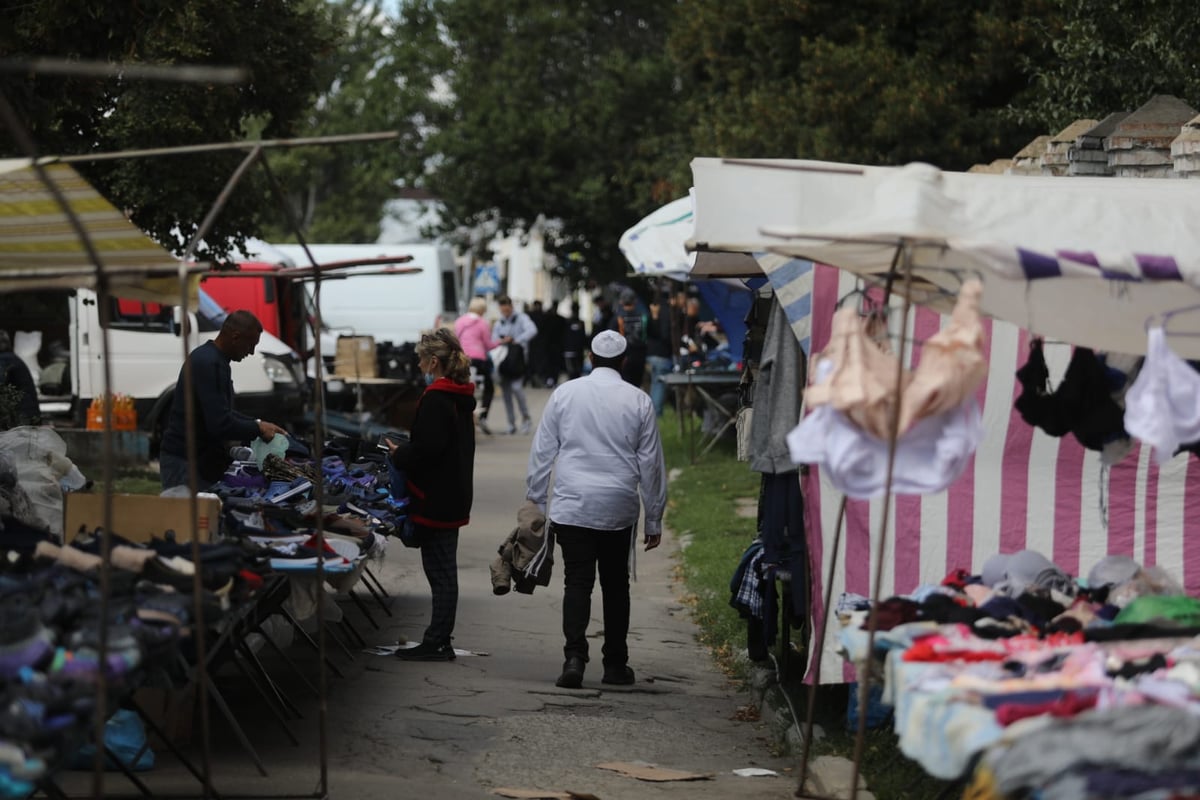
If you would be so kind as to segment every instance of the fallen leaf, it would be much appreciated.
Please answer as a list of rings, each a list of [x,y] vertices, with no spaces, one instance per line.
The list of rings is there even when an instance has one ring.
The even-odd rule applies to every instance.
[[[761,717],[760,711],[757,707],[750,705],[738,707],[732,718],[737,721],[750,722],[760,721]]]

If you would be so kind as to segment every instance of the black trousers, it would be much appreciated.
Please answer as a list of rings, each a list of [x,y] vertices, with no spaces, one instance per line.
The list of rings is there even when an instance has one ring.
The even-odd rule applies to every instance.
[[[625,666],[628,660],[627,638],[630,616],[629,572],[628,563],[633,527],[616,530],[603,530],[552,523],[552,529],[561,549],[564,569],[563,624],[565,658],[580,657],[586,662],[588,657],[587,629],[591,614],[591,594],[598,573],[602,595],[604,631],[603,663],[606,668]]]
[[[642,388],[645,377],[646,351],[638,349],[626,351],[625,360],[621,368],[621,375],[624,381],[638,388]]]
[[[486,417],[494,397],[495,387],[492,375],[493,370],[493,366],[490,359],[471,359],[470,362],[475,369],[477,374],[483,376],[483,388],[480,408],[481,410],[480,417]]]
[[[460,530],[443,530],[423,528],[419,532],[421,544],[420,548],[422,565],[431,590],[432,600],[431,621],[424,634],[422,641],[438,645],[450,644],[455,624],[459,588],[458,584],[457,551]]]

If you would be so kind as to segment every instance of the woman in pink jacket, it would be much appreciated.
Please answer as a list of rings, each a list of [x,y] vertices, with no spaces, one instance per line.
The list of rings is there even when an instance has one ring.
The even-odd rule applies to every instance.
[[[464,352],[470,360],[471,365],[483,378],[484,382],[482,398],[476,421],[479,428],[483,433],[491,435],[486,420],[494,395],[493,368],[487,353],[499,345],[491,337],[491,329],[489,323],[482,316],[487,307],[486,299],[479,297],[471,299],[468,308],[468,312],[455,322],[455,332]]]

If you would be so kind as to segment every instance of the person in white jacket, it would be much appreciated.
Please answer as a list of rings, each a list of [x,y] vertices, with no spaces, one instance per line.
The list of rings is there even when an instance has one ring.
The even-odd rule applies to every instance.
[[[620,370],[626,350],[626,338],[612,330],[599,332],[591,343],[591,374],[566,382],[553,391],[539,424],[529,457],[526,499],[538,505],[550,521],[550,531],[561,547],[564,571],[563,623],[565,661],[557,686],[580,689],[588,656],[587,628],[590,616],[592,590],[598,573],[603,597],[604,642],[602,684],[631,685],[636,678],[628,663],[627,635],[630,617],[630,565],[639,513],[639,491],[645,510],[645,550],[659,546],[666,498],[664,457],[653,404],[646,392],[622,380]],[[554,489],[547,509],[550,475],[554,472]]]
[[[502,317],[495,324],[492,337],[495,344],[521,348],[524,356],[523,363],[528,363],[528,350],[530,341],[537,335],[537,328],[528,315],[514,310],[513,303],[509,297],[503,296],[496,300]],[[531,433],[532,423],[524,390],[524,374],[522,369],[522,374],[513,376],[498,375],[508,422],[507,434],[517,433],[513,402],[515,396],[522,418],[519,431],[523,434]]]

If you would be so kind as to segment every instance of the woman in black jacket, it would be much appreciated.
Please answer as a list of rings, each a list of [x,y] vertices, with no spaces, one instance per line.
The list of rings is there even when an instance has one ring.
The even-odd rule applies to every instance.
[[[469,378],[470,363],[454,333],[444,328],[423,336],[415,349],[428,386],[418,403],[409,441],[397,443],[387,440],[393,465],[405,473],[410,497],[409,516],[416,529],[424,571],[430,585],[432,597],[432,618],[419,646],[396,651],[397,657],[408,660],[441,661],[455,658],[451,640],[455,622],[458,596],[457,549],[460,528],[468,524],[472,498],[474,451],[474,385]]]

